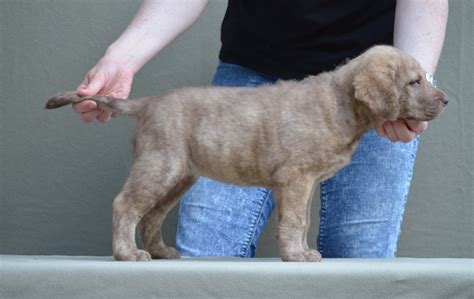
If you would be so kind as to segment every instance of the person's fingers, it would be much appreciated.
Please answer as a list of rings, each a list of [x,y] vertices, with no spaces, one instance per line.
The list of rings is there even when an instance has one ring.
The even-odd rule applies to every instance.
[[[382,137],[386,136],[385,132],[384,131],[383,126],[379,126],[381,127],[377,127],[376,130],[377,135],[381,136]]]
[[[88,83],[89,85],[89,80],[90,76],[88,72],[85,77],[83,81],[80,83],[76,89],[76,92],[79,93],[79,92],[84,90],[87,89]]]
[[[79,85],[76,91],[79,96],[93,96],[98,94],[104,87],[104,79],[103,81],[102,76],[99,72],[94,74],[89,74],[87,75],[85,80]]]
[[[105,123],[109,121],[111,117],[111,113],[106,111],[104,111],[99,115],[97,116],[97,120],[102,123]]]
[[[84,122],[89,123],[93,121],[98,116],[102,113],[102,110],[97,109],[87,112],[81,113],[81,117]]]
[[[395,121],[389,121],[385,123],[380,127],[376,128],[376,133],[380,136],[388,138],[390,141],[395,142],[399,141],[402,142],[407,143],[415,139],[418,134],[426,130],[428,126],[428,123],[423,121],[407,120],[399,119]]]
[[[424,121],[406,120],[405,121],[405,122],[408,128],[413,131],[419,134],[428,129],[428,122]]]
[[[90,100],[86,100],[81,102],[73,104],[73,109],[75,112],[82,113],[89,112],[97,108],[97,103],[94,101]]]
[[[86,91],[89,84],[90,80],[91,79],[93,75],[91,75],[92,70],[87,73],[84,79],[79,85],[76,89],[76,92],[79,96],[88,95]]]
[[[395,132],[398,137],[398,141],[400,141],[404,143],[407,143],[411,141],[415,138],[417,134],[416,132],[409,129],[406,123],[402,120],[398,120],[391,123]]]
[[[393,126],[392,122],[386,122],[383,126],[384,131],[386,136],[390,141],[394,142],[399,141],[399,138]]]

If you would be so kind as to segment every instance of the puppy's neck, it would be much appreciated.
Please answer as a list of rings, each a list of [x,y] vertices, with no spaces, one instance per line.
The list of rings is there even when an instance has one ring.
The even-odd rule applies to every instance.
[[[372,129],[379,127],[385,123],[385,120],[376,115],[370,111],[367,107],[356,102],[356,100],[352,97],[354,104],[354,113],[355,113],[358,125],[358,129],[357,131],[363,135],[363,134]]]

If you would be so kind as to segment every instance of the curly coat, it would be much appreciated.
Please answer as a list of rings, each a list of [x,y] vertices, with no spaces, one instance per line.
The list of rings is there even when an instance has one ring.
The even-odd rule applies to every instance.
[[[265,186],[274,192],[278,208],[278,239],[281,258],[285,261],[319,261],[321,257],[318,251],[309,248],[306,240],[310,219],[311,191],[314,184],[331,176],[350,161],[351,156],[363,134],[389,120],[401,119],[432,120],[441,112],[447,103],[446,95],[427,81],[423,70],[413,58],[390,46],[376,46],[354,59],[332,71],[309,77],[301,81],[280,81],[275,84],[256,88],[200,87],[182,88],[161,96],[130,100],[99,96],[80,98],[73,92],[60,93],[48,101],[47,108],[55,108],[87,99],[96,101],[101,109],[136,117],[137,123],[133,139],[134,159],[128,179],[113,204],[113,256],[118,260],[134,260],[147,261],[152,258],[179,258],[178,251],[164,244],[161,234],[161,225],[167,212],[176,204],[182,194],[201,176],[233,184]],[[146,250],[139,250],[134,242],[137,225]]]

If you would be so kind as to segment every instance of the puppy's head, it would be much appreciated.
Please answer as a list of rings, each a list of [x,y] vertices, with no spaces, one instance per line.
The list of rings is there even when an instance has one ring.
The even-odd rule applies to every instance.
[[[426,78],[426,73],[414,58],[392,47],[386,46],[377,46],[368,50],[355,60],[358,64],[353,82],[355,99],[367,108],[374,117],[378,118],[379,122],[399,119],[410,119],[422,121],[428,121],[437,117],[443,110],[449,101],[443,92],[432,85]]]

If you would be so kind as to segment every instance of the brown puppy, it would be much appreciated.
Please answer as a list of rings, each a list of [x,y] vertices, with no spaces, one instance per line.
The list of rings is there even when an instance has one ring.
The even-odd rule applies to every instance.
[[[179,258],[179,252],[165,245],[161,236],[161,224],[167,212],[176,204],[180,197],[195,181],[198,176],[204,176],[228,183],[268,187],[274,192],[278,208],[278,238],[281,257],[285,261],[319,261],[321,257],[318,251],[309,248],[306,239],[309,223],[310,194],[313,184],[331,176],[350,161],[351,156],[363,134],[389,120],[404,119],[433,120],[447,104],[447,96],[426,80],[424,71],[414,59],[391,47],[377,45],[336,70],[307,78],[301,82],[281,81],[276,84],[254,88],[197,87],[179,89],[162,96],[128,100],[99,96],[80,98],[73,92],[61,93],[49,100],[46,107],[52,109],[87,99],[95,100],[102,109],[116,113],[135,116],[137,121],[133,142],[134,160],[128,179],[113,205],[113,256],[118,260],[147,261],[152,258]],[[137,249],[135,242],[135,233],[137,225],[146,251]]]

